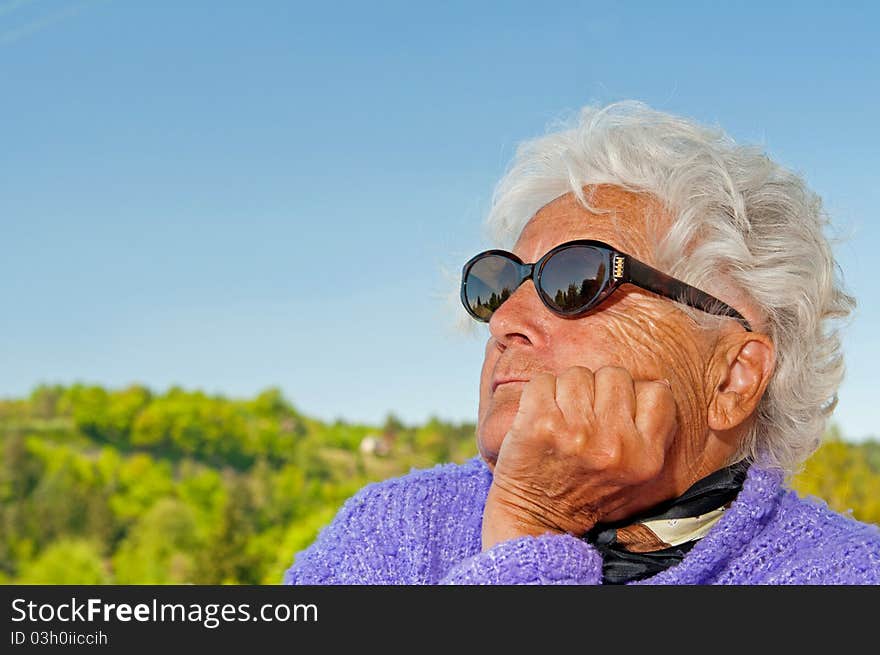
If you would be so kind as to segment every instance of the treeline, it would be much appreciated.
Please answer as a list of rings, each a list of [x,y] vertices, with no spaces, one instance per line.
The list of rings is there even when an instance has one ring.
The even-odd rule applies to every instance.
[[[140,385],[112,391],[97,386],[38,386],[27,399],[0,402],[0,582],[65,583],[278,583],[295,552],[309,544],[346,498],[367,483],[442,461],[462,461],[475,453],[473,424],[450,424],[434,418],[421,426],[406,426],[391,413],[381,427],[339,421],[329,424],[304,416],[273,387],[248,400],[237,400],[174,387],[159,395]]]
[[[192,583],[197,584],[278,583],[296,552],[307,546],[331,519],[343,501],[367,483],[446,461],[461,462],[476,454],[474,423],[453,424],[433,418],[422,426],[407,426],[391,413],[381,426],[315,420],[302,413],[272,387],[250,399],[234,399],[174,387],[161,394],[139,385],[115,390],[78,384],[69,386],[38,386],[27,399],[0,401],[0,583]],[[794,483],[798,489],[827,499],[837,510],[851,510],[858,519],[880,523],[880,443],[847,444],[835,431]]]
[[[837,427],[831,426],[821,447],[808,461],[803,471],[794,478],[791,486],[802,495],[818,497],[826,502],[838,512],[851,513],[853,517],[859,520],[880,525],[880,441],[872,439],[855,444],[845,441]]]

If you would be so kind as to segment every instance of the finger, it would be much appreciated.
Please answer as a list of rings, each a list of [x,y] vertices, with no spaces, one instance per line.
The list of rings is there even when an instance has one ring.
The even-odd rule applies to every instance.
[[[520,397],[518,409],[511,429],[521,429],[532,430],[541,429],[548,420],[553,418],[559,411],[555,398],[556,388],[556,377],[549,373],[537,373],[524,386]]]
[[[635,419],[635,426],[646,444],[661,445],[665,449],[671,441],[678,423],[677,416],[677,405],[670,386],[667,381],[637,381],[635,385],[637,411]]]
[[[557,377],[556,388],[556,403],[563,415],[567,424],[574,426],[581,426],[593,422],[594,384],[594,374],[590,368],[579,366],[572,366],[565,370]]]
[[[628,370],[624,368],[615,366],[604,366],[595,372],[595,394],[594,411],[599,420],[607,423],[619,417],[624,417],[631,422],[636,419],[636,400],[633,380]]]

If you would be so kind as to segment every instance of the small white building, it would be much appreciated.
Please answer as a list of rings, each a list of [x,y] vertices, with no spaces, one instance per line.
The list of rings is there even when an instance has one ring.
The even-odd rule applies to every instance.
[[[390,440],[384,435],[377,433],[371,433],[364,437],[360,443],[359,447],[360,453],[381,456],[389,455],[391,448]]]

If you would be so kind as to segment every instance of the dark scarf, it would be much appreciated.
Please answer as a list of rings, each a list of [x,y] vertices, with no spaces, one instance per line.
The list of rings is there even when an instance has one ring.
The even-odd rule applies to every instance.
[[[603,583],[608,584],[621,584],[649,577],[679,563],[709,528],[720,518],[720,514],[731,504],[742,488],[749,465],[745,460],[710,474],[698,481],[677,498],[662,503],[637,516],[619,522],[596,525],[580,538],[595,546],[603,558]]]

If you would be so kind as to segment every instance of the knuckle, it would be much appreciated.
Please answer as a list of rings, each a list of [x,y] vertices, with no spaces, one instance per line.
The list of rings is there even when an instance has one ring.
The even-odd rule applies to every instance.
[[[666,383],[657,381],[650,381],[644,383],[639,390],[639,404],[652,408],[664,408],[675,401],[670,388]]]
[[[621,462],[622,452],[621,445],[617,439],[612,439],[602,443],[593,450],[591,458],[599,469],[613,469],[619,467]]]
[[[589,441],[587,433],[580,431],[575,433],[570,441],[572,447],[576,450],[580,450],[585,448]]]
[[[595,377],[597,384],[607,385],[613,387],[618,387],[632,383],[632,379],[628,370],[622,367],[609,365],[601,368],[596,371]]]
[[[656,380],[651,382],[649,387],[652,394],[661,400],[672,399],[673,397],[671,386],[665,381]]]
[[[579,385],[587,384],[593,379],[594,375],[592,371],[589,368],[581,366],[572,366],[563,370],[559,375],[559,380],[570,384]]]
[[[591,436],[582,430],[579,430],[567,435],[567,438],[561,440],[560,450],[569,456],[578,456],[587,446]]]
[[[662,406],[662,402],[657,394],[649,391],[642,394],[637,397],[638,412],[641,414],[655,414]]]
[[[562,371],[562,375],[575,376],[581,376],[589,374],[592,375],[592,371],[587,367],[579,365],[573,365],[566,368]]]
[[[537,432],[545,434],[556,432],[558,427],[554,418],[554,417],[547,413],[545,413],[536,417],[532,422],[532,428]]]
[[[625,367],[617,365],[606,365],[597,370],[597,374],[601,373],[603,376],[618,377],[622,377],[624,376],[629,377],[629,371]]]

